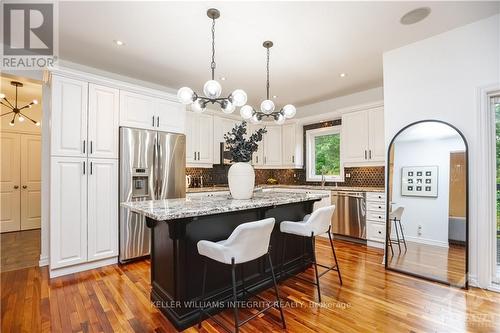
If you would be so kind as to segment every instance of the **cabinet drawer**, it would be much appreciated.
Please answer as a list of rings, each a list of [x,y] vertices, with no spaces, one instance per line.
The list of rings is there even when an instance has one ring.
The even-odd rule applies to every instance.
[[[385,203],[383,202],[367,202],[366,204],[368,212],[369,211],[376,211],[377,213],[381,212],[385,212]]]
[[[367,220],[372,221],[380,222],[384,223],[385,222],[386,214],[384,211],[367,211]]]
[[[385,242],[385,224],[381,223],[372,222],[368,222],[367,225],[367,239],[373,241],[381,242]]]
[[[366,200],[369,201],[385,202],[385,193],[381,192],[367,192],[366,195]]]

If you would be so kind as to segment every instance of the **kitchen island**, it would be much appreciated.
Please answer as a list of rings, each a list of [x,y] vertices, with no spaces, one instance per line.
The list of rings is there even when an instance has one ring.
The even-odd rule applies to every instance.
[[[220,241],[228,238],[232,231],[240,224],[270,217],[276,218],[276,224],[271,236],[270,247],[273,262],[278,278],[282,278],[279,273],[282,261],[282,236],[279,230],[279,225],[283,220],[300,221],[307,214],[312,212],[314,202],[322,199],[322,195],[315,194],[275,192],[271,193],[260,192],[254,194],[254,198],[247,200],[235,200],[228,196],[221,196],[128,202],[120,204],[132,211],[146,216],[148,227],[152,229],[151,253],[151,301],[180,331],[198,323],[198,303],[201,292],[203,258],[197,253],[197,242],[201,240]],[[212,302],[226,300],[231,294],[230,267],[210,260],[207,275],[206,300]],[[283,267],[288,273],[293,274],[303,271],[309,267],[305,259],[313,258],[310,240],[288,234],[286,254]],[[270,269],[264,257],[244,265],[245,287],[251,291],[258,292],[272,286]],[[223,308],[213,308],[214,314]],[[240,285],[243,274],[238,274]]]

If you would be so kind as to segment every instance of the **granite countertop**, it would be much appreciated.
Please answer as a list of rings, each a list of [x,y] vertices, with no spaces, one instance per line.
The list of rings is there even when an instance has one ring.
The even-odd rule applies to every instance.
[[[160,221],[199,216],[218,214],[235,211],[301,202],[313,200],[318,200],[326,197],[326,195],[316,194],[281,192],[265,193],[267,192],[256,192],[251,200],[237,200],[233,199],[228,195],[224,195],[209,197],[191,197],[175,199],[141,201],[127,202],[121,203],[122,207],[128,208],[132,211]]]
[[[271,189],[275,189],[279,190],[280,188],[285,189],[291,189],[295,188],[300,189],[318,190],[337,191],[348,191],[371,192],[385,192],[385,189],[382,187],[364,187],[330,186],[306,185],[279,185],[281,184],[273,185],[266,185],[256,185],[256,188]],[[229,187],[219,186],[206,186],[208,187],[196,188],[187,188],[186,191],[188,193],[216,192],[221,191],[229,191]]]

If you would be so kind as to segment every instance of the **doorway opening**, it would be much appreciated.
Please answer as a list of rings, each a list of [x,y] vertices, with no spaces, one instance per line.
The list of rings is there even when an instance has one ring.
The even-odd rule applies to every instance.
[[[41,246],[41,156],[42,83],[22,77],[1,74],[0,79],[1,120],[0,124],[0,271],[5,272],[39,265]]]
[[[490,101],[490,105],[491,109],[495,116],[495,146],[496,168],[496,226],[495,230],[496,248],[496,281],[500,281],[500,95],[496,95],[491,97]]]

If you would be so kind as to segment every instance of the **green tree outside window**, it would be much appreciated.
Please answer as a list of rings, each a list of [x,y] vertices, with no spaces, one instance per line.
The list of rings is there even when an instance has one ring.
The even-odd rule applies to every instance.
[[[331,134],[329,135],[315,136],[315,172],[317,176],[323,174],[326,176],[336,176],[340,175],[340,134]]]

